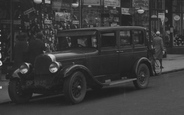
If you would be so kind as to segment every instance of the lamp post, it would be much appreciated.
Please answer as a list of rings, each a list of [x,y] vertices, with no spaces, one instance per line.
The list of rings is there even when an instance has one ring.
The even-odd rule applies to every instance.
[[[153,0],[149,0],[149,43],[151,46],[151,36],[152,38],[151,31],[151,17],[152,13],[151,15],[152,11],[151,12],[152,8],[152,6],[151,8],[152,2],[151,1]]]
[[[34,2],[34,3],[38,4],[42,3],[42,0],[33,0]]]
[[[76,0],[76,1],[72,3],[72,7],[74,8],[78,8],[79,6],[79,28],[83,27],[82,26],[82,0]]]

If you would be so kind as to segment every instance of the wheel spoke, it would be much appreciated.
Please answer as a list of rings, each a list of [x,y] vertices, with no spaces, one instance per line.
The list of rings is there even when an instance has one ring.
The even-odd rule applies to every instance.
[[[146,71],[142,70],[141,72],[140,70],[139,78],[138,78],[141,84],[144,84],[146,80]]]
[[[78,78],[74,80],[72,87],[72,92],[75,98],[79,97],[81,95],[82,87],[82,79],[78,77]]]

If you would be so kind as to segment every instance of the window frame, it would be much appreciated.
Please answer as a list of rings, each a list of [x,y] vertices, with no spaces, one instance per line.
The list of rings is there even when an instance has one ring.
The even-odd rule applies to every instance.
[[[106,48],[104,49],[113,48],[119,47],[116,45],[118,45],[117,42],[117,31],[113,30],[114,31],[107,31],[99,32],[100,40],[100,46],[102,49]],[[102,34],[104,34],[105,33],[114,33],[114,37],[115,41],[113,42],[115,42],[114,46],[103,46],[102,43]]]
[[[131,34],[132,34],[133,45],[134,45],[134,47],[145,46],[145,36],[143,30],[139,30],[138,29],[137,30],[135,29],[135,30],[131,30],[132,32]],[[136,44],[134,35],[135,35],[134,32],[137,31],[137,32],[141,32],[141,33],[139,33],[138,37],[139,37],[138,39],[140,41],[140,39],[139,38],[141,38],[142,43],[139,44],[138,42]],[[141,34],[142,37],[139,37],[140,35]]]

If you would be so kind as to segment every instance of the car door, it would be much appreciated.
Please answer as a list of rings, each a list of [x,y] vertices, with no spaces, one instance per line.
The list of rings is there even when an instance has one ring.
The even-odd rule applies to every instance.
[[[100,63],[99,65],[100,73],[103,77],[104,74],[106,77],[105,79],[114,77],[112,78],[116,79],[116,76],[114,75],[118,74],[118,56],[117,49],[118,51],[117,42],[117,36],[115,31],[112,31],[108,32],[101,32],[100,35],[100,41],[101,47],[99,57],[99,61],[100,59],[99,63]]]
[[[119,59],[118,57],[119,63],[119,68],[120,76],[122,77],[126,76],[125,77],[129,75],[127,74],[131,72],[131,69],[134,62],[133,61],[134,56],[133,51],[133,43],[131,34],[131,30],[120,30],[118,36],[119,34],[119,46],[118,53]]]
[[[147,57],[147,47],[145,41],[146,43],[146,35],[144,31],[145,30],[132,30],[132,35],[134,47],[133,46],[134,57],[135,59],[133,60],[141,58],[142,57]]]

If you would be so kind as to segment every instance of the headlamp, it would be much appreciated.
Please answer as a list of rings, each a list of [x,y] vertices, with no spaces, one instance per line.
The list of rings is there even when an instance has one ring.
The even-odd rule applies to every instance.
[[[31,64],[29,63],[25,63],[21,65],[19,69],[20,69],[20,73],[23,74],[27,74],[30,70]]]
[[[61,63],[59,62],[55,62],[57,61],[53,62],[52,62],[49,67],[49,71],[52,73],[56,73],[59,69],[61,67]]]

